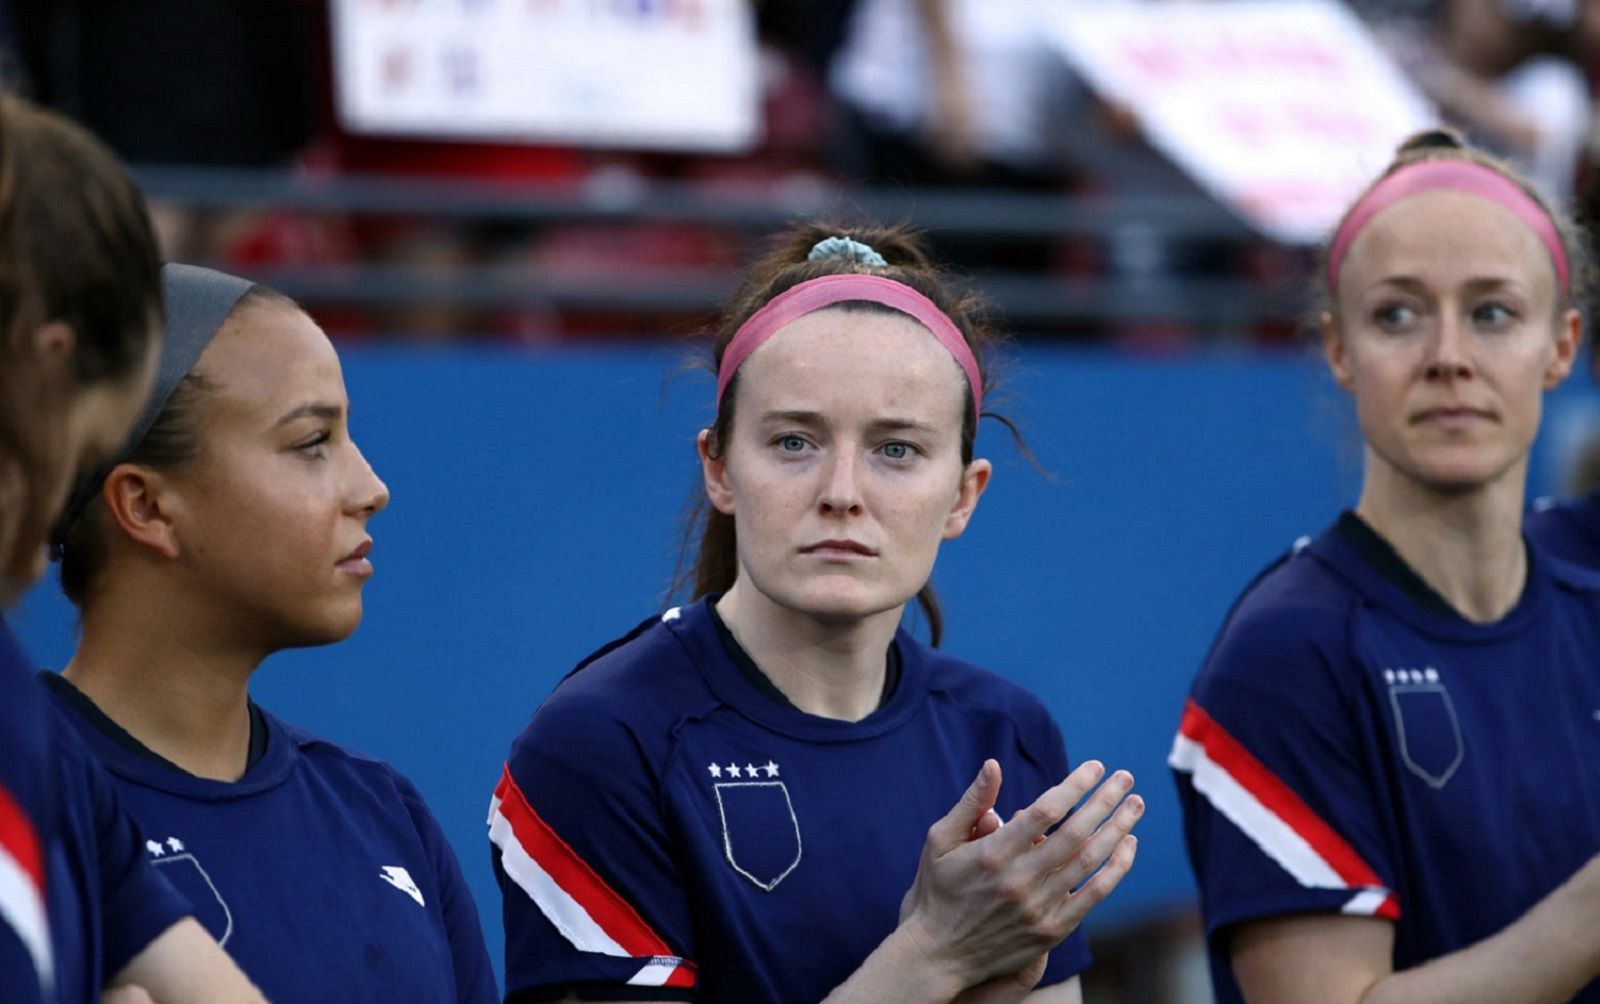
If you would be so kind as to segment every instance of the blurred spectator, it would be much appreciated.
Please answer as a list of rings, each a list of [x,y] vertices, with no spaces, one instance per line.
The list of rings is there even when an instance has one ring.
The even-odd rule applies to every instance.
[[[1581,29],[1586,8],[1597,8],[1596,0],[1435,0],[1431,3],[1370,0],[1357,8],[1377,22],[1380,36],[1426,94],[1438,104],[1448,120],[1469,132],[1481,143],[1512,160],[1544,189],[1563,199],[1570,198],[1591,118],[1594,50]]]
[[[1062,127],[1072,110],[1072,77],[1062,58],[1047,45],[1043,25],[1051,0],[856,0],[843,40],[831,63],[829,83],[844,116],[845,136],[837,153],[847,173],[862,180],[916,184],[1055,187],[1063,181]]]

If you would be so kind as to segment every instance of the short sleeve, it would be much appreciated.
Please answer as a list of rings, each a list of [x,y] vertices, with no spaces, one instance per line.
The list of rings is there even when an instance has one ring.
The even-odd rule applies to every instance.
[[[492,800],[489,822],[493,864],[503,897],[507,1000],[534,999],[570,992],[583,996],[654,999],[693,999],[696,982],[688,898],[660,806],[655,766],[645,757],[640,739],[596,701],[565,699],[559,689],[516,741]]]
[[[1207,930],[1213,937],[1240,921],[1299,913],[1326,912],[1399,918],[1399,909],[1372,776],[1364,765],[1359,713],[1338,685],[1339,673],[1350,661],[1334,611],[1272,611],[1238,617],[1224,630],[1188,700],[1170,758],[1183,808],[1187,848],[1198,880]]]
[[[458,859],[420,793],[407,779],[396,775],[398,787],[415,824],[434,876],[460,1004],[495,1004],[499,997],[476,906],[462,874]]]
[[[114,784],[97,762],[71,739],[61,742],[61,763],[67,785],[81,785],[92,812],[95,845],[91,852],[99,872],[100,910],[103,933],[102,970],[108,979],[114,976],[161,934],[194,911],[188,901],[161,876],[147,858],[144,837],[131,817],[122,808]]]

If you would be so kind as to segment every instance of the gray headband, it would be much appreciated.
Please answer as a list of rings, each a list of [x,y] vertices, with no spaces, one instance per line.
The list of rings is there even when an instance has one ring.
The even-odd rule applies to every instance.
[[[210,269],[184,264],[165,264],[161,274],[166,323],[157,371],[151,393],[120,454],[125,456],[141,443],[182,380],[194,368],[203,352],[239,301],[255,285],[250,281]]]
[[[108,473],[141,444],[184,377],[192,371],[204,351],[243,296],[255,285],[250,281],[210,269],[184,264],[165,264],[161,274],[166,323],[152,392],[118,455],[78,483],[56,525],[51,542],[52,555],[58,559],[71,526],[101,488]]]

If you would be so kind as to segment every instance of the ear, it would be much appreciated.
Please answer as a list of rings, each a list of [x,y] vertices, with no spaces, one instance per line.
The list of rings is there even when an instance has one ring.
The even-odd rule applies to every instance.
[[[710,441],[714,430],[702,429],[697,438],[697,449],[701,463],[706,495],[712,506],[724,514],[732,515],[734,511],[734,495],[726,477],[725,451],[714,457],[710,450]]]
[[[1319,315],[1319,326],[1324,357],[1336,382],[1347,391],[1351,391],[1353,387],[1353,378],[1350,370],[1343,340],[1337,324],[1331,312],[1325,311]]]
[[[945,520],[942,539],[947,540],[957,537],[964,531],[992,475],[992,465],[987,459],[975,459],[965,466],[956,500]]]
[[[133,464],[119,464],[112,469],[103,486],[101,496],[112,521],[119,531],[132,541],[169,560],[178,558],[180,550],[172,518],[173,496],[158,472]]]
[[[1582,339],[1582,323],[1581,314],[1576,309],[1569,309],[1562,316],[1560,320],[1555,343],[1556,352],[1545,374],[1544,389],[1549,390],[1554,388],[1564,381],[1573,368]]]

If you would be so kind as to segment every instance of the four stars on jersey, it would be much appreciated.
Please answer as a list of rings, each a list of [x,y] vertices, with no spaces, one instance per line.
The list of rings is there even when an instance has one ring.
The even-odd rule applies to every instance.
[[[748,777],[753,779],[761,776],[763,771],[766,778],[776,778],[779,774],[779,765],[770,760],[764,765],[756,765],[748,763],[742,766],[736,763],[730,763],[724,766],[714,762],[707,766],[708,773],[714,778],[721,778],[725,774],[732,778]]]

